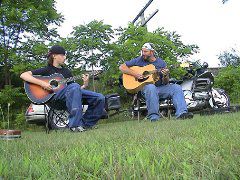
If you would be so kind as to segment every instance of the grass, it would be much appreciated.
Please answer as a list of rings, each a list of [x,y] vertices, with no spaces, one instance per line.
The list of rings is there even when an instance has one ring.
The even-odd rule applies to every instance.
[[[240,179],[240,121],[239,112],[220,115],[204,116],[196,116],[191,120],[175,121],[177,120],[165,120],[153,123],[145,121],[130,120],[126,117],[122,115],[115,116],[106,123],[100,123],[98,129],[92,130],[82,133],[58,132],[53,131],[49,134],[45,134],[45,131],[37,132],[22,131],[22,138],[14,140],[0,140],[0,178],[7,179]]]

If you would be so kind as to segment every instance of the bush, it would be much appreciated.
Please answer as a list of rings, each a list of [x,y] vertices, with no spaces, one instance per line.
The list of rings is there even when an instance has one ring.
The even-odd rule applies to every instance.
[[[21,92],[21,88],[14,88],[11,86],[5,86],[0,92],[0,96],[1,116],[0,116],[2,120],[1,127],[6,127],[5,121],[6,123],[9,118],[10,123],[9,123],[12,128],[16,124],[15,120],[19,118],[18,115],[18,114],[23,112],[25,109],[29,101],[24,93]]]
[[[222,69],[219,73],[215,79],[215,85],[220,88],[224,89],[230,97],[231,101],[231,102],[236,103],[240,103],[240,93],[239,95],[240,89],[240,67],[237,67],[229,66],[227,67]]]

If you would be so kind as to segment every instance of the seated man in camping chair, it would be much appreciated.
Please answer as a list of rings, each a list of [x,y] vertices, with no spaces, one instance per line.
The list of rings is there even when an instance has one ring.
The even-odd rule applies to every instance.
[[[81,76],[73,77],[71,71],[65,66],[66,54],[65,49],[59,45],[55,45],[50,48],[47,56],[48,60],[48,65],[45,67],[37,69],[30,71],[23,72],[20,77],[26,82],[25,87],[26,93],[28,93],[28,98],[32,97],[32,102],[36,101],[40,98],[43,102],[51,104],[56,104],[56,102],[63,101],[69,114],[68,119],[69,120],[68,127],[71,132],[83,132],[88,128],[92,128],[104,114],[105,98],[102,94],[91,91],[84,89],[87,85],[88,77],[84,77],[84,83],[81,87],[78,83],[73,82],[78,78],[82,78]],[[84,115],[82,111],[82,106],[83,100],[88,104],[88,108]]]
[[[151,43],[145,43],[142,47],[141,51],[142,55],[138,57],[126,62],[119,67],[123,74],[123,84],[126,89],[131,93],[137,92],[141,90],[141,92],[145,98],[148,112],[147,117],[151,122],[158,121],[161,117],[159,111],[159,98],[164,99],[171,98],[174,107],[176,111],[175,116],[176,114],[176,119],[180,119],[193,118],[193,114],[188,112],[187,107],[182,89],[180,85],[174,84],[169,84],[169,70],[167,69],[165,61],[160,58],[155,57],[154,51],[154,45]],[[155,82],[156,78],[151,74],[156,74],[156,72],[159,76],[159,80]]]

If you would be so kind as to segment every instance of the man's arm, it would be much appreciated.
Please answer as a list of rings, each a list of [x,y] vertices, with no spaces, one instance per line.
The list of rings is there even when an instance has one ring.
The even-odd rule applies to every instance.
[[[142,79],[143,78],[142,74],[140,74],[133,70],[129,68],[126,64],[121,64],[123,65],[120,65],[119,69],[122,73],[134,76],[135,77],[138,79]]]
[[[22,78],[23,80],[31,83],[36,84],[42,87],[47,90],[52,90],[52,88],[50,84],[46,82],[41,80],[34,77],[33,76],[31,71],[27,71],[23,73],[20,75],[21,80]]]

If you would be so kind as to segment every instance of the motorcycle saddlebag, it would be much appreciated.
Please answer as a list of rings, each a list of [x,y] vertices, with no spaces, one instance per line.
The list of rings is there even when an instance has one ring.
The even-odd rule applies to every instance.
[[[111,94],[105,95],[105,108],[107,111],[112,110],[119,110],[121,107],[120,97],[118,93],[113,93],[115,94]]]

